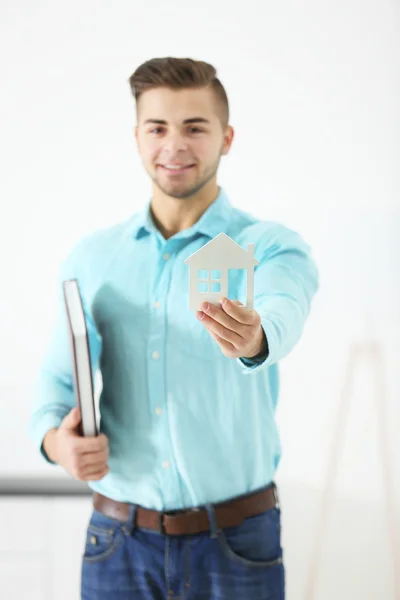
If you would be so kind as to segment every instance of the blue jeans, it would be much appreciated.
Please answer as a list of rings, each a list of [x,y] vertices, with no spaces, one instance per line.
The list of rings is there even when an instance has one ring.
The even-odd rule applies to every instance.
[[[213,505],[206,506],[210,523],[210,531],[194,535],[173,536],[133,526],[135,513],[135,505],[131,505],[129,522],[123,523],[93,510],[88,526],[81,573],[81,600],[285,600],[285,574],[281,541],[281,513],[279,505],[257,516],[247,518],[240,526],[221,529],[217,527]]]

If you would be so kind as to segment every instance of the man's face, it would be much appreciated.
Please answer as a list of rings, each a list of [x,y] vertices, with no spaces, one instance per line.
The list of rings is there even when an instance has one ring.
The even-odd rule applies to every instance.
[[[223,132],[221,122],[216,111],[214,95],[210,89],[195,89],[173,90],[166,88],[157,88],[145,92],[140,99],[138,109],[138,124],[134,131],[143,165],[156,186],[165,194],[177,198],[187,198],[193,196],[216,176],[221,156],[228,153],[233,137],[233,129],[229,126]],[[171,170],[168,166],[174,167],[174,163],[183,166],[178,170]]]

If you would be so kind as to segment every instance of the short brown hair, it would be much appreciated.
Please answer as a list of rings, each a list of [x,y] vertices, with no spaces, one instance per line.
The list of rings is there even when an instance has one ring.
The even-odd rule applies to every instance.
[[[154,58],[145,62],[136,69],[129,79],[130,88],[135,99],[137,110],[140,97],[147,90],[159,87],[167,87],[173,89],[198,88],[208,87],[213,90],[217,104],[216,108],[224,131],[229,124],[229,104],[226,92],[220,81],[216,76],[217,72],[214,66],[208,63],[187,58],[163,57],[165,58]]]

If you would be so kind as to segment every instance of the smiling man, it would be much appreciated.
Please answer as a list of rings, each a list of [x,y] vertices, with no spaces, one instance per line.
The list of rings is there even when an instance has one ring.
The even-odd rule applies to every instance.
[[[129,80],[137,107],[136,143],[144,168],[152,181],[152,194],[142,210],[126,221],[84,237],[62,264],[60,279],[78,278],[85,307],[94,370],[100,367],[102,378],[100,436],[82,439],[77,432],[80,416],[74,406],[73,374],[61,290],[59,316],[39,378],[29,433],[48,462],[61,465],[73,478],[87,482],[93,492],[93,510],[88,524],[82,562],[82,596],[83,600],[174,599],[284,600],[285,576],[281,538],[281,511],[275,477],[282,452],[274,415],[279,395],[278,364],[299,341],[318,286],[318,273],[307,244],[297,232],[272,221],[266,221],[235,208],[216,179],[220,161],[229,152],[234,136],[226,93],[211,64],[189,59],[165,58],[151,60],[138,67]],[[238,269],[229,279],[229,298],[221,298],[218,305],[206,303],[194,314],[189,308],[189,275],[184,260],[223,231],[244,248],[252,242],[258,262],[254,275],[254,309],[248,310],[239,300],[245,296],[246,275]]]

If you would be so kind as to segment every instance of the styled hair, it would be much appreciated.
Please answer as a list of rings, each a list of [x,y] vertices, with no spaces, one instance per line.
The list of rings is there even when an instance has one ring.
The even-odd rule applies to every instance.
[[[187,58],[163,57],[165,58],[154,58],[145,62],[136,69],[129,79],[130,88],[136,103],[136,108],[138,113],[139,101],[141,96],[147,90],[161,87],[165,87],[176,90],[183,89],[210,88],[214,93],[216,104],[216,112],[219,116],[224,132],[229,123],[229,104],[226,92],[217,75],[215,67],[208,63]]]

